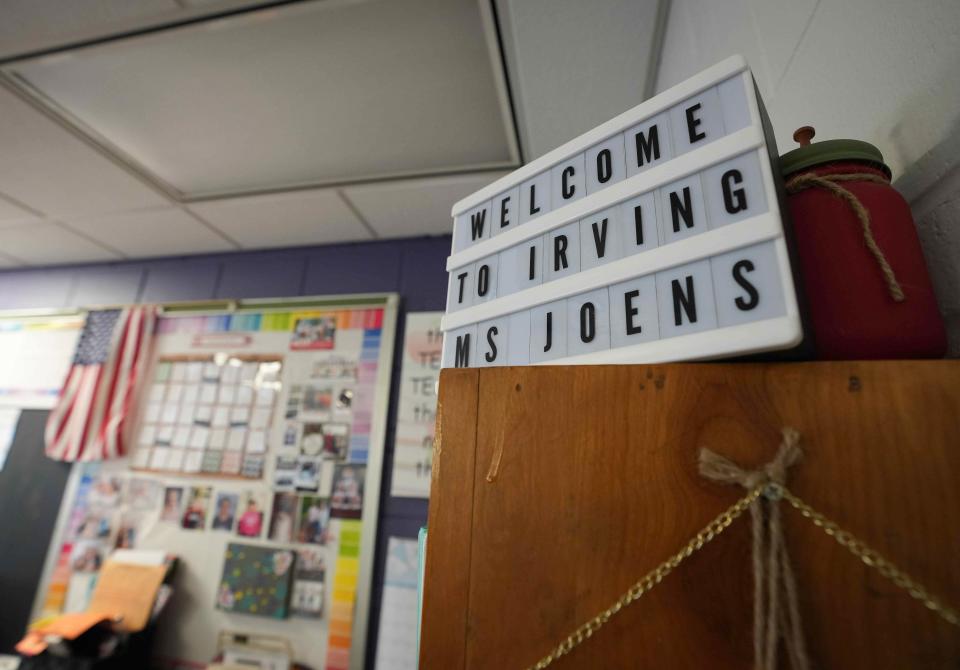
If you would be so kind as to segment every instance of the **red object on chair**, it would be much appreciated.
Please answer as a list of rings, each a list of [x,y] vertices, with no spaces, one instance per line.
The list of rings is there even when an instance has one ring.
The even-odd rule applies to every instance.
[[[909,207],[901,195],[890,184],[890,172],[876,146],[854,140],[833,140],[810,144],[814,129],[805,126],[793,135],[802,146],[781,157],[802,283],[804,289],[817,359],[939,358],[946,354],[946,334]]]

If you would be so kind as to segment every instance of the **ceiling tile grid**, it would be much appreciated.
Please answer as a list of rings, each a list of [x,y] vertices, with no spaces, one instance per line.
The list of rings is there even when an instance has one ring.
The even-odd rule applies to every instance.
[[[345,196],[380,238],[394,238],[426,235],[449,234],[452,230],[451,208],[454,203],[503,176],[504,171],[417,180],[407,180],[389,183],[361,185],[342,189]]]
[[[238,246],[218,231],[202,222],[186,210],[176,206],[139,210],[66,220],[70,226],[94,239],[102,241],[128,258],[142,258],[172,255],[228,251],[235,250]]]
[[[109,212],[164,204],[166,199],[126,170],[29,103],[0,85],[0,192],[40,213],[55,217]]]
[[[121,254],[91,240],[57,222],[45,221],[7,228],[0,228],[0,253],[31,265],[54,265],[78,262],[92,262],[116,260],[122,258]]]
[[[247,249],[300,246],[372,239],[373,235],[345,200],[334,190],[309,190],[277,194],[217,200],[190,204],[188,209]]]
[[[43,103],[122,157],[145,176],[187,198],[206,197],[516,164],[512,120],[504,107],[479,3],[465,0],[393,0],[389,2],[305,2],[229,17],[212,23],[187,26],[72,50],[63,56],[41,57],[7,64],[2,70]]]
[[[259,0],[90,0],[80,4],[67,0],[12,0],[0,4],[0,268],[96,262],[449,234],[451,205],[506,173],[518,163],[518,133],[534,153],[629,102],[645,88],[643,69],[650,56],[649,20],[662,0],[605,0],[603,17],[572,0],[550,2],[555,31],[530,19],[547,5],[541,0],[528,7],[512,0],[315,0],[258,10]],[[563,50],[577,23],[590,23],[605,33],[603,53]],[[585,89],[575,106],[564,103],[570,88]],[[502,41],[510,77],[508,95],[499,45]],[[517,129],[509,109],[509,94],[517,107]],[[217,17],[175,27],[169,22]],[[643,24],[643,30],[610,27]],[[501,23],[497,34],[493,6]]]

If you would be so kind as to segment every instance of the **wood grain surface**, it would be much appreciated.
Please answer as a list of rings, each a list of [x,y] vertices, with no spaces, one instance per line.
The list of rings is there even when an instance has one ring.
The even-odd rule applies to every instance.
[[[438,400],[437,419],[431,477],[431,497],[428,523],[427,558],[423,583],[435,584],[424,595],[424,606],[421,624],[421,640],[429,635],[432,643],[420,647],[420,667],[435,668],[462,668],[467,634],[467,604],[469,593],[470,577],[474,473],[476,446],[478,375],[476,370],[446,370],[442,374],[446,397]],[[434,544],[439,548],[435,551],[430,551]]]
[[[759,466],[773,457],[783,425],[799,429],[806,458],[791,471],[788,486],[804,500],[884,554],[954,606],[960,605],[960,361],[774,364],[683,364],[646,366],[538,367],[443,371],[429,525],[420,667],[432,670],[524,668],[532,664],[581,623],[609,605],[638,578],[673,553],[744,491],[702,480],[695,467],[698,449],[707,446],[746,466]],[[751,668],[752,590],[749,523],[745,517],[558,664],[556,668]],[[797,576],[808,647],[816,668],[960,668],[960,633],[871,570],[785,504],[785,534]]]

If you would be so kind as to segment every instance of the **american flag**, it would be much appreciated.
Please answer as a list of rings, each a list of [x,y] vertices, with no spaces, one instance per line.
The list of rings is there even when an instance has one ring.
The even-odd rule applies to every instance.
[[[121,309],[92,311],[88,313],[75,356],[56,405],[49,416],[45,431],[46,453],[52,459],[64,461],[93,461],[119,457],[125,454],[125,431],[129,424],[136,385],[143,372],[152,339],[156,317],[156,308],[151,305]]]

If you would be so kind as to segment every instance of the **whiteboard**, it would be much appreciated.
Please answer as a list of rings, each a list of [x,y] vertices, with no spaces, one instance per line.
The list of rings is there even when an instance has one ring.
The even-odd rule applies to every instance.
[[[322,618],[271,619],[215,609],[226,545],[236,543],[295,549],[308,545],[267,540],[271,509],[264,509],[263,531],[257,539],[211,529],[213,512],[210,508],[202,531],[183,529],[179,523],[161,521],[158,507],[138,530],[137,549],[163,549],[182,558],[174,593],[162,622],[155,649],[165,667],[190,667],[209,662],[216,652],[216,637],[220,630],[280,635],[291,640],[295,659],[318,669],[363,668],[371,587],[387,407],[390,386],[397,297],[389,295],[300,300],[292,308],[279,301],[225,313],[186,314],[161,318],[147,379],[154,380],[159,362],[180,356],[275,355],[283,359],[280,385],[262,478],[150,471],[132,464],[138,457],[139,445],[127,459],[88,467],[75,466],[70,478],[35,603],[34,617],[50,611],[52,589],[64,576],[64,546],[77,516],[73,506],[79,492],[89,490],[91,476],[152,480],[162,487],[212,487],[214,497],[220,492],[241,494],[247,490],[260,491],[272,499],[275,456],[282,453],[287,405],[294,387],[303,387],[317,370],[328,375],[330,360],[357,363],[348,463],[365,463],[363,507],[361,520],[331,519],[325,550],[326,575]],[[293,349],[295,324],[301,319],[333,314],[338,321],[334,347]],[[150,399],[150,385],[142,387],[134,440],[140,442]],[[348,560],[354,542],[349,537],[354,529],[359,536],[359,556]],[[320,496],[330,484],[327,474],[322,476]],[[381,315],[373,322],[363,319],[376,310]]]
[[[5,315],[0,312],[0,406],[17,407],[23,409],[50,409],[55,405],[58,395],[70,366],[84,322],[84,314],[74,312],[69,314],[57,314],[30,316]]]

